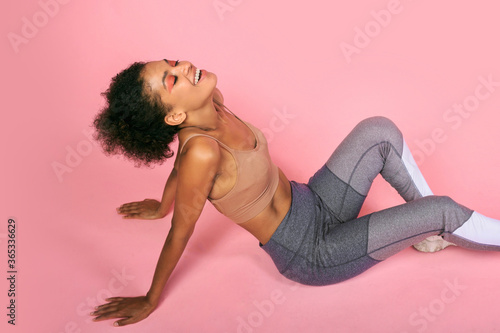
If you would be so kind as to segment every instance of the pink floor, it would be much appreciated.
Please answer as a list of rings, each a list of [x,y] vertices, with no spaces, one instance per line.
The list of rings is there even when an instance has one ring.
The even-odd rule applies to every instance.
[[[159,308],[142,323],[115,329],[111,321],[92,323],[88,314],[92,306],[108,296],[137,296],[147,292],[155,265],[170,223],[170,215],[159,221],[122,220],[114,211],[119,204],[150,197],[159,199],[173,161],[151,169],[139,169],[123,159],[106,157],[90,138],[90,122],[104,103],[101,95],[113,75],[135,60],[185,59],[216,74],[228,107],[241,117],[266,131],[275,161],[292,180],[305,181],[324,163],[333,149],[359,120],[372,115],[386,115],[399,125],[434,193],[450,195],[457,201],[484,214],[499,218],[500,172],[500,57],[498,3],[490,0],[460,1],[359,0],[354,2],[342,1],[189,0],[177,1],[87,0],[29,0],[5,2],[0,22],[3,35],[2,52],[2,224],[0,231],[2,276],[7,276],[7,218],[16,220],[16,326],[7,323],[9,282],[5,277],[0,284],[1,332],[99,333],[104,332],[384,332],[500,332],[500,254],[452,248],[430,255],[407,249],[350,281],[327,287],[303,287],[282,279],[255,239],[207,205],[184,256],[173,275]],[[362,212],[366,213],[403,202],[389,186],[378,178]]]

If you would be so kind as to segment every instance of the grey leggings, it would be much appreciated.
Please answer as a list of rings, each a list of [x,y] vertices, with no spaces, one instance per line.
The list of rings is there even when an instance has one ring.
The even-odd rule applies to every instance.
[[[433,195],[415,163],[400,132],[393,122],[383,117],[373,117],[360,122],[334,152],[323,167],[305,184],[291,182],[292,192],[292,204],[288,213],[266,245],[259,244],[272,258],[281,274],[292,280],[309,285],[325,285],[341,282],[363,272],[377,263],[400,251],[433,235],[441,235],[446,240],[467,248],[483,250],[500,250],[500,222],[481,215],[455,202],[448,197]],[[361,207],[374,179],[379,173],[392,185],[405,200],[404,204],[357,218]]]

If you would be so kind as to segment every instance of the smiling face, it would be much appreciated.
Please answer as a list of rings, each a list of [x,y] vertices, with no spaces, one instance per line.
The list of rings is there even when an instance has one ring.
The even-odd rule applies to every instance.
[[[184,115],[184,120],[187,113],[197,111],[208,107],[212,107],[212,100],[217,81],[215,74],[202,70],[197,69],[194,65],[187,61],[169,61],[167,59],[147,63],[142,73],[142,76],[147,87],[153,95],[159,96],[163,104],[173,106],[168,115]]]

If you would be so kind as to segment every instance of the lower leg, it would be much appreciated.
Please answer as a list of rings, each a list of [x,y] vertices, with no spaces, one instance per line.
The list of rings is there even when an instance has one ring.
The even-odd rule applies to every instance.
[[[457,245],[464,247],[469,247],[481,250],[495,250],[498,248],[500,235],[500,221],[487,217],[479,213],[474,211],[468,220],[457,229],[447,235],[445,233],[444,238],[452,241]]]
[[[368,242],[367,251],[369,256],[376,260],[383,260],[401,250],[430,236],[442,235],[444,239],[466,248],[480,250],[500,250],[500,221],[485,217],[455,202],[447,197],[429,196],[408,203],[371,214],[369,224]]]
[[[414,160],[399,130],[393,122],[383,117],[371,117],[360,122],[340,144],[325,164],[309,181],[309,186],[318,194],[340,221],[354,220],[358,215],[365,198],[375,177],[380,173],[398,192],[407,202],[427,195],[433,195]]]

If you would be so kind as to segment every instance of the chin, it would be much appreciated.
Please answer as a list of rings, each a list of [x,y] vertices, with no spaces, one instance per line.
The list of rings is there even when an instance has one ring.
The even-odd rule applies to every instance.
[[[209,79],[214,82],[214,89],[216,85],[218,80],[217,76],[213,73],[211,72],[207,72],[207,79]]]
[[[217,84],[217,76],[215,74],[211,73],[207,75],[206,79],[207,79],[205,83],[209,86],[211,86],[211,90],[214,90],[216,88]]]

